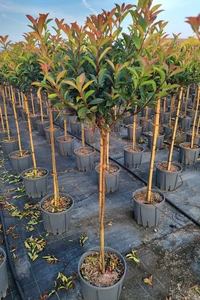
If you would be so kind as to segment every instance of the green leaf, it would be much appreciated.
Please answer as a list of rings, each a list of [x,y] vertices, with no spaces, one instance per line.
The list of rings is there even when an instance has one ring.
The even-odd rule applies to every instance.
[[[74,82],[68,80],[64,80],[61,82],[69,85],[73,87],[78,90],[78,89]]]
[[[85,99],[87,100],[89,96],[90,96],[96,91],[94,90],[89,90],[85,95]]]
[[[79,109],[78,112],[78,116],[80,117],[85,116],[88,110],[88,108],[87,107],[83,107]]]
[[[106,100],[102,98],[96,98],[90,102],[89,105],[98,104],[102,103],[102,102]]]
[[[83,86],[82,92],[83,91],[95,81],[93,80],[89,81]]]
[[[96,65],[94,61],[89,57],[88,56],[84,56],[84,59],[88,61],[94,68],[96,71]]]
[[[57,77],[56,84],[58,84],[58,83],[62,77],[66,74],[67,70],[63,70],[63,71],[59,73]]]
[[[112,47],[107,47],[101,54],[98,61],[100,63],[101,60],[111,48]]]
[[[157,67],[154,67],[155,70],[159,73],[161,80],[162,83],[165,82],[165,72]]]
[[[146,81],[142,82],[140,86],[148,85],[152,85],[154,91],[156,91],[156,85],[155,81],[151,80]]]
[[[137,49],[138,50],[139,50],[141,46],[141,42],[139,37],[135,36],[133,36],[133,40],[135,45]]]
[[[57,94],[49,94],[48,97],[49,99],[53,99],[57,97]]]
[[[115,67],[112,61],[108,59],[106,59],[106,60],[114,71],[115,71]]]
[[[184,69],[183,68],[179,68],[175,70],[167,77],[169,78],[179,73],[184,71]]]

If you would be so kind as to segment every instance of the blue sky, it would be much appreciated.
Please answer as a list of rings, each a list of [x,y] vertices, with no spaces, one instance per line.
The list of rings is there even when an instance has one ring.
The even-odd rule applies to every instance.
[[[50,17],[53,18],[57,17],[59,19],[64,18],[66,23],[70,23],[76,21],[80,24],[84,24],[85,17],[95,12],[100,13],[102,8],[106,10],[110,10],[114,7],[114,3],[122,4],[124,2],[127,4],[131,3],[135,4],[137,0],[131,0],[127,2],[119,0],[32,0],[34,1],[26,0],[0,0],[0,35],[9,35],[10,39],[15,42],[23,39],[22,33],[30,31],[27,24],[30,24],[25,14],[29,14],[36,18],[41,13],[50,13]],[[169,22],[166,28],[166,32],[171,36],[174,33],[182,33],[181,37],[184,38],[193,35],[192,31],[189,24],[185,23],[185,17],[190,16],[197,16],[200,11],[200,0],[154,0],[153,4],[162,4],[162,7],[165,11],[161,13],[159,18]]]

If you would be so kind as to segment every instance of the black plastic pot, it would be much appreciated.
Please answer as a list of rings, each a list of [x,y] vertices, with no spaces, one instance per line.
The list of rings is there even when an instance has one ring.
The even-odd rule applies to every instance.
[[[23,121],[27,121],[28,120],[27,115],[25,109],[21,109],[21,116]]]
[[[148,118],[151,118],[151,116],[153,112],[153,108],[151,107],[147,107],[148,113]],[[146,108],[142,109],[142,117],[145,117],[146,115]]]
[[[51,144],[50,129],[49,127],[45,127],[44,129],[45,133],[45,137],[48,144]],[[53,134],[54,136],[54,140],[57,141],[58,136],[59,138],[60,131],[59,133],[59,129],[58,127],[54,127]]]
[[[200,149],[198,145],[197,144],[197,148],[194,148],[192,149],[184,146],[186,145],[190,146],[190,143],[185,142],[180,144],[179,145],[179,162],[184,164],[185,165],[194,165],[197,161],[199,154]]]
[[[7,131],[5,129],[4,131],[0,131],[0,139],[2,139],[6,137],[7,135]]]
[[[40,115],[38,114],[36,115],[30,115],[30,117],[32,128],[36,130],[37,128],[37,126],[36,121],[39,120],[40,120]]]
[[[77,136],[80,136],[81,134],[81,123],[79,122],[74,122],[72,119],[70,122],[71,133]]]
[[[80,279],[81,289],[83,296],[84,300],[119,300],[121,291],[122,289],[123,282],[126,274],[126,264],[125,260],[121,254],[117,251],[109,247],[105,247],[105,252],[108,252],[116,254],[121,260],[123,262],[124,268],[124,273],[120,280],[112,286],[106,287],[98,287],[91,284],[84,279],[81,274],[80,270],[82,263],[86,257],[91,255],[94,252],[99,251],[99,247],[98,247],[91,249],[84,253],[81,257],[78,264],[78,272]]]
[[[182,172],[182,168],[179,164],[175,163],[171,163],[174,165],[178,167],[179,169],[178,171],[174,172],[159,169],[158,165],[161,163],[168,163],[166,162],[161,162],[156,165],[156,188],[157,186],[160,190],[167,191],[171,191],[175,190],[178,186],[179,182],[180,174]]]
[[[5,251],[1,248],[0,247],[0,252],[3,256],[3,261],[0,265],[0,299],[3,298],[5,298],[7,294],[8,284],[8,279],[6,263],[6,255]]]
[[[21,110],[24,108],[20,105],[17,105],[16,108],[16,112],[18,117],[21,117]]]
[[[43,177],[37,178],[28,178],[23,175],[26,171],[33,170],[32,168],[25,170],[21,173],[21,176],[23,180],[25,187],[25,191],[29,198],[39,198],[45,196],[47,192],[48,183],[48,179],[49,171],[46,169],[42,167],[38,167],[37,169],[45,170],[46,172],[46,173]]]
[[[11,164],[12,169],[18,173],[19,174],[23,171],[27,169],[32,167],[32,159],[30,151],[26,151],[28,152],[28,154],[27,156],[17,157],[13,157],[13,154],[19,153],[19,151],[14,151],[9,154],[9,157]],[[23,154],[25,151],[26,150],[23,150]]]
[[[130,117],[125,118],[123,121],[124,124],[126,125],[133,124],[133,116],[128,116]]]
[[[16,151],[19,149],[18,140],[16,139],[12,141],[3,141],[1,138],[0,143],[2,147],[4,157],[8,157],[11,152]]]
[[[133,125],[131,124],[130,123],[127,127],[128,139],[131,140],[133,139]],[[137,141],[140,137],[142,132],[142,127],[137,125],[136,128],[136,139]]]
[[[145,150],[141,147],[136,146],[142,151],[138,151],[132,152],[134,151],[130,151],[127,149],[131,147],[130,146],[126,146],[125,148],[124,146],[124,165],[129,168],[139,168],[141,164],[142,160],[142,156],[144,151]]]
[[[186,132],[186,142],[191,142],[192,133],[190,132]],[[200,147],[200,133],[199,135],[194,137],[194,144],[199,145]]]
[[[42,212],[42,216],[44,228],[47,232],[51,233],[54,235],[61,234],[69,230],[70,223],[72,214],[72,211],[74,204],[73,198],[68,195],[64,193],[60,193],[60,195],[62,195],[66,196],[72,200],[72,204],[70,208],[67,210],[66,211],[53,213],[45,211],[42,206],[43,202],[47,199],[52,197],[55,195],[52,193],[47,195],[41,200],[40,204],[40,208]]]
[[[172,128],[164,125],[163,128],[165,137],[166,136],[168,136],[172,134],[172,130],[174,130]]]
[[[64,140],[64,136],[59,136],[57,139],[59,150],[60,155],[65,156],[72,156],[74,152],[74,137],[70,136],[70,138],[68,135],[69,140]]]
[[[157,138],[156,145],[156,149],[161,149],[163,147],[164,139],[164,135],[159,135]],[[148,135],[148,145],[149,149],[152,149],[153,141],[153,135]]]
[[[147,132],[151,131],[153,127],[152,122],[154,122],[150,119],[151,120],[146,120],[145,118],[141,118],[140,121],[140,123],[142,127],[142,132]]]
[[[164,112],[166,113],[161,113],[160,116],[160,123],[163,124],[167,124],[169,121],[169,112]]]
[[[111,132],[119,133],[121,129],[121,121],[117,122],[114,126],[113,128],[112,126]]]
[[[91,144],[95,143],[97,135],[97,133],[96,129],[92,128],[85,128],[84,130],[85,138],[85,142],[89,144]]]
[[[164,195],[160,192],[156,190],[152,189],[152,192],[155,192],[161,195],[163,199],[161,202],[153,205],[151,204],[136,201],[135,198],[135,194],[140,191],[146,190],[146,188],[136,190],[133,194],[134,210],[134,217],[136,221],[138,224],[143,226],[144,227],[155,227],[157,226],[162,215],[163,208],[165,200],[165,199]]]
[[[44,128],[49,126],[49,120],[47,120],[49,119],[45,120],[42,122],[41,120],[37,120],[36,122],[37,130],[39,135],[45,136],[45,133]]]
[[[179,126],[181,130],[187,130],[191,128],[192,120],[192,118],[187,116],[185,117],[179,117],[179,121],[177,122],[179,122]]]
[[[119,166],[115,165],[113,166],[117,168],[116,172],[111,173],[107,172],[105,172],[105,190],[106,194],[111,192],[115,192],[118,188],[119,184],[119,178],[120,170],[121,170]],[[97,175],[98,185],[99,183],[99,166],[98,164],[95,168],[96,171],[98,176]]]
[[[85,150],[91,150],[91,152],[87,154],[80,153],[80,151],[82,148],[77,149],[74,151],[76,159],[76,165],[79,171],[89,171],[94,169],[94,162],[95,154],[95,150],[94,150],[90,148],[86,147]]]
[[[186,113],[187,115],[188,116],[192,118],[192,122],[193,121],[195,113],[195,110],[191,109],[187,109]]]

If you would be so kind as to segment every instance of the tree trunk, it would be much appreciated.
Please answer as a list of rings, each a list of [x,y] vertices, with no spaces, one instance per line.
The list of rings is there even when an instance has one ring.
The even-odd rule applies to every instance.
[[[82,143],[82,147],[85,151],[85,139],[84,126],[84,122],[81,123],[81,127],[82,141],[81,139]]]
[[[28,126],[29,134],[30,142],[31,150],[33,165],[34,170],[36,171],[37,166],[36,165],[36,161],[34,147],[33,139],[32,134],[32,128],[30,119],[30,115],[28,101],[27,97],[24,94],[24,100],[25,100],[24,102],[25,110],[27,114]]]
[[[136,129],[137,115],[136,113],[137,109],[137,104],[135,107],[135,113],[133,119],[133,136],[132,145],[134,151],[136,148]]]
[[[178,121],[180,110],[181,103],[183,91],[183,88],[180,89],[180,90],[178,103],[176,115],[174,127],[173,131],[171,144],[168,158],[168,164],[167,169],[169,172],[171,168],[172,158],[172,157],[174,145],[176,134],[177,129]]]
[[[32,88],[30,91],[31,102],[32,106],[32,112],[34,116],[35,114],[34,101],[32,92]]]
[[[57,175],[56,161],[55,152],[54,136],[53,129],[54,131],[53,124],[52,108],[49,104],[48,107],[49,114],[50,128],[50,133],[51,143],[52,161],[53,176],[54,188],[54,204],[57,208],[58,207],[60,203],[59,202],[59,189]]]
[[[12,87],[11,88],[11,98],[13,109],[14,116],[16,127],[17,135],[18,139],[19,151],[20,157],[22,157],[22,150],[21,139],[19,127],[17,115],[16,111],[15,102],[15,97]]]
[[[157,102],[157,104],[155,112],[154,128],[153,139],[153,143],[151,152],[150,165],[149,176],[147,188],[147,202],[151,202],[151,193],[152,185],[153,173],[154,167],[155,155],[156,149],[157,137],[159,132],[159,128],[160,110],[160,99],[158,99]]]
[[[0,113],[1,123],[3,131],[5,130],[4,122],[2,112],[1,105],[0,107]]]
[[[67,137],[67,120],[65,119],[63,120],[64,128],[64,138],[66,141]]]
[[[104,221],[105,201],[105,174],[107,162],[106,160],[107,154],[107,134],[108,133],[101,129],[100,134],[100,161],[99,180],[99,196],[100,216],[99,214],[100,222],[100,269],[102,273],[105,273],[105,269],[104,252]]]
[[[3,101],[4,107],[5,120],[6,122],[6,127],[8,139],[10,142],[10,131],[8,119],[7,110],[6,101],[5,96],[4,89],[5,88],[1,87]]]
[[[37,93],[38,99],[39,99],[40,109],[41,118],[41,122],[43,122],[44,118],[43,109],[42,103],[42,99],[40,89],[39,89]]]
[[[197,119],[198,111],[200,96],[200,87],[198,87],[197,96],[196,108],[194,118],[192,130],[191,145],[191,150],[194,146],[195,130],[196,121]]]

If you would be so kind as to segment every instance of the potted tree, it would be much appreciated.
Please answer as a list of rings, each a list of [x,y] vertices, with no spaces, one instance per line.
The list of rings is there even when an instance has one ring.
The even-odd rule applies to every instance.
[[[52,157],[53,179],[53,184],[54,192],[46,196],[42,199],[40,203],[40,207],[42,211],[42,215],[44,227],[46,231],[51,233],[55,235],[57,234],[61,234],[65,232],[69,229],[69,226],[72,214],[72,210],[74,203],[73,199],[67,194],[63,192],[59,192],[56,164],[55,151],[54,143],[53,124],[52,108],[49,104],[49,113],[50,127],[51,147]]]
[[[30,145],[33,164],[33,168],[31,168],[24,170],[21,174],[25,187],[26,194],[30,197],[33,198],[38,198],[43,196],[47,193],[48,181],[48,176],[49,172],[46,168],[38,167],[37,167],[33,140],[31,123],[30,118],[30,114],[29,110],[27,97],[25,95],[25,107],[28,118],[28,127],[29,131]]]
[[[128,146],[125,146],[124,151],[124,165],[127,167],[132,167],[137,168],[141,165],[143,152],[144,152],[144,148],[137,146],[136,145],[136,141],[137,137],[139,134],[137,136],[137,126],[136,122],[137,120],[137,116],[135,113],[132,128],[132,147]],[[139,127],[140,132],[141,134],[142,129],[143,128]],[[135,111],[137,111],[137,105],[135,108]],[[129,127],[130,129],[130,126]]]
[[[108,135],[112,127],[140,102],[141,106],[137,113],[152,101],[166,95],[167,91],[174,87],[165,85],[166,77],[172,73],[172,69],[165,70],[164,58],[173,54],[173,44],[169,44],[164,50],[165,37],[163,33],[164,23],[160,22],[158,31],[154,22],[159,12],[157,6],[151,8],[151,3],[146,3],[139,1],[137,6],[127,5],[116,5],[111,12],[103,11],[101,15],[88,17],[85,26],[81,27],[76,23],[72,23],[70,26],[56,19],[57,26],[67,35],[67,45],[62,53],[63,57],[62,61],[67,63],[63,66],[59,65],[60,69],[55,68],[56,64],[52,56],[53,61],[47,61],[43,58],[44,81],[36,83],[49,91],[49,98],[56,100],[77,112],[79,117],[89,123],[94,125],[99,129],[100,135],[99,198],[100,216],[100,246],[88,252],[80,259],[78,271],[80,276],[84,299],[118,299],[126,271],[126,266],[123,257],[113,249],[105,248],[104,235],[105,180],[108,163]],[[121,23],[129,12],[131,14],[133,23],[130,27],[130,34],[121,33]],[[41,46],[45,46],[41,36],[41,29],[37,20],[31,19],[33,30],[39,35]],[[90,279],[85,267],[89,260],[95,262],[89,266],[90,274]],[[141,16],[146,25],[138,30],[141,23]],[[162,54],[161,63],[157,57],[159,50]],[[108,260],[115,263],[109,266],[104,263]],[[43,18],[43,24],[46,22],[46,14]],[[136,94],[140,90],[141,98]],[[153,31],[158,38],[154,39]],[[148,45],[154,44],[154,49]],[[159,115],[159,105],[156,113]],[[92,280],[95,271],[96,277]],[[151,36],[147,38],[149,32]],[[109,281],[104,279],[109,277]]]
[[[1,277],[0,284],[0,298],[5,298],[7,294],[8,284],[8,279],[6,263],[6,255],[5,251],[1,248],[0,249],[0,279]]]

